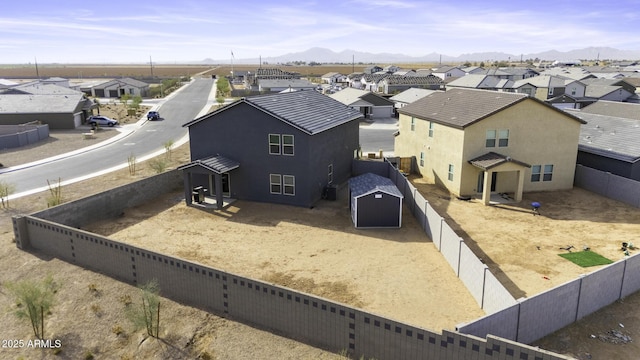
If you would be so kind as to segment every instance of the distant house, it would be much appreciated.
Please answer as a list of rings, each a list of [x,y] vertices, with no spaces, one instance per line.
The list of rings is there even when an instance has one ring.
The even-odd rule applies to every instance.
[[[321,76],[321,81],[324,83],[332,85],[339,83],[343,83],[347,81],[347,76],[337,72],[330,72]]]
[[[86,99],[82,93],[73,94],[51,95],[39,94],[35,95],[29,94],[0,94],[0,125],[18,125],[38,121],[42,123],[48,124],[50,129],[73,129],[78,126],[91,114],[91,109],[96,105],[90,100]]]
[[[379,66],[368,66],[363,69],[363,73],[366,74],[372,74],[383,71],[383,68]]]
[[[581,110],[582,113],[586,113],[602,115],[635,120],[640,120],[640,104],[629,103],[613,101],[606,101],[602,100],[595,102]]]
[[[497,77],[492,75],[476,74],[470,74],[457,78],[446,84],[447,89],[454,88],[483,89],[486,90],[502,91],[506,89],[510,90],[514,83],[513,81]]]
[[[443,80],[446,80],[450,78],[454,78],[463,76],[466,74],[463,70],[458,67],[452,66],[443,66],[433,70],[431,74],[440,78]]]
[[[565,79],[557,76],[542,75],[516,81],[512,86],[515,92],[524,94],[544,101],[545,100],[561,95],[565,93]]]
[[[422,88],[432,90],[439,90],[443,88],[444,84],[441,79],[433,75],[421,76],[409,76],[389,75],[379,80],[377,86],[376,85],[378,92],[385,94],[394,94],[412,88]]]
[[[83,93],[64,86],[54,85],[59,81],[49,82],[34,81],[27,83],[16,85],[6,89],[0,90],[0,125],[17,125],[37,121],[49,125],[49,129],[73,129],[83,123],[97,105],[92,101],[87,99]]]
[[[119,98],[124,95],[147,97],[149,93],[149,84],[132,78],[121,78],[111,80],[91,86],[90,88],[83,88],[82,91],[94,97],[103,98]]]
[[[312,90],[316,88],[316,85],[312,83],[307,80],[301,79],[259,79],[257,83],[258,85],[258,90],[261,92],[280,92],[288,90],[292,90],[296,91],[303,90]]]
[[[392,75],[385,73],[380,74],[364,74],[360,81],[361,85],[360,89],[375,92],[379,92],[378,83],[385,78]]]
[[[577,160],[578,164],[638,181],[640,181],[640,136],[640,119],[625,118],[584,112],[571,111],[570,113],[588,122],[581,127]],[[636,109],[635,117],[639,117],[640,109]],[[634,106],[640,108],[640,104]]]
[[[621,86],[597,85],[587,85],[585,92],[585,96],[596,100],[618,101],[620,102],[624,101],[634,94],[626,90]]]
[[[500,68],[500,71],[507,74],[507,79],[510,80],[515,81],[529,78],[541,75],[539,72],[533,69],[524,67],[506,67],[504,68]],[[486,73],[489,75],[491,73]]]
[[[436,92],[420,99],[399,110],[399,133],[395,139],[395,155],[405,157],[416,157],[419,172],[457,196],[475,196],[481,194],[484,203],[489,205],[492,193],[512,193],[515,200],[520,202],[523,192],[566,189],[572,188],[576,163],[580,125],[585,122],[528,95],[481,90],[452,89],[445,92]]]
[[[316,91],[300,91],[295,92],[264,95],[244,98],[185,124],[189,131],[191,162],[181,167],[184,173],[185,195],[188,204],[193,204],[192,193],[195,188],[202,187],[205,196],[214,198],[219,209],[223,206],[224,198],[229,198],[310,207],[321,198],[328,185],[346,182],[351,174],[351,164],[359,145],[359,121],[363,114]]]
[[[400,109],[407,105],[416,101],[426,96],[431,94],[438,90],[431,90],[419,88],[410,88],[396,95],[392,96],[389,100],[393,101],[395,105],[393,106],[397,109],[395,110]]]
[[[352,73],[348,75],[347,74],[347,79],[348,87],[356,88],[357,89],[361,89],[362,87],[362,78],[364,77],[364,73],[358,72],[354,73]]]
[[[332,98],[361,112],[365,118],[369,118],[373,119],[378,118],[388,118],[393,116],[394,112],[394,103],[390,100],[369,91],[361,90],[353,88],[347,88],[330,95],[328,95]]]

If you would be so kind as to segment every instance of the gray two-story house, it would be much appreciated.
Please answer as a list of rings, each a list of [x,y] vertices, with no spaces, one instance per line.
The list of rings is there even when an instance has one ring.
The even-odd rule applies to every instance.
[[[191,163],[183,166],[187,203],[192,204],[192,189],[202,186],[206,196],[215,197],[218,208],[222,207],[225,198],[238,199],[310,207],[321,198],[329,185],[346,182],[350,176],[352,160],[357,153],[359,144],[359,119],[363,118],[360,112],[316,91],[300,91],[287,93],[272,94],[243,98],[213,112],[182,125],[189,128]]]

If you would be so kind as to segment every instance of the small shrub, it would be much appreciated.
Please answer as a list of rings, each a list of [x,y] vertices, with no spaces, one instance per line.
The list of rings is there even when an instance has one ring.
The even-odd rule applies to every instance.
[[[91,307],[92,312],[98,317],[100,317],[104,314],[103,313],[101,306],[97,304],[92,304]]]
[[[117,324],[113,326],[111,330],[116,336],[118,336],[122,334],[124,334],[124,329],[119,325]]]
[[[53,354],[57,356],[58,355],[62,352],[62,348],[60,347],[56,348],[54,348],[52,352]]]
[[[165,171],[167,167],[167,163],[166,159],[162,159],[156,158],[149,161],[149,166],[158,174],[159,174]]]
[[[126,294],[121,296],[120,296],[119,300],[126,306],[130,305],[132,303],[132,299],[130,295]]]
[[[83,358],[85,360],[93,360],[95,358],[92,352],[88,350],[87,350],[84,355]]]
[[[135,155],[131,154],[128,158],[128,164],[129,174],[132,176],[134,176],[136,172],[136,159]]]

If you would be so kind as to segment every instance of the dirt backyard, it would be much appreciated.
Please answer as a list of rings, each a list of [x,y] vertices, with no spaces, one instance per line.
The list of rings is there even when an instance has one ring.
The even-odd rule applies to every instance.
[[[344,202],[326,202],[311,210],[239,201],[223,212],[208,212],[185,207],[181,193],[173,193],[146,205],[125,211],[125,216],[116,222],[95,223],[91,228],[114,238],[215,266],[225,270],[310,292],[430,329],[452,328],[456,323],[472,319],[483,314],[431,242],[417,228],[417,224],[406,211],[401,230],[353,230]],[[123,314],[122,296],[129,295],[135,300],[138,295],[134,287],[40,254],[23,253],[14,247],[10,215],[31,212],[46,207],[46,192],[11,201],[9,209],[0,210],[0,283],[50,275],[62,284],[53,310],[45,326],[52,338],[63,338],[63,350],[55,356],[52,350],[0,349],[0,358],[77,359],[91,354],[97,358],[324,359],[338,359],[342,357],[168,301],[163,312],[167,326],[161,330],[162,340],[144,339],[143,332],[132,328]],[[570,280],[595,268],[581,268],[558,256],[571,244],[577,252],[585,246],[613,261],[625,255],[619,250],[621,241],[640,243],[640,210],[579,189],[559,192],[527,194],[520,205],[483,206],[477,201],[461,201],[419,179],[413,182],[436,209],[503,281],[515,297],[530,296]],[[583,359],[633,359],[638,353],[640,293],[634,295],[540,341],[536,345]],[[97,178],[63,187],[63,198],[68,201],[154,174],[154,170],[141,163],[135,176],[131,176],[126,169]],[[18,152],[0,152],[0,163],[24,163],[84,146],[83,140],[75,134],[54,133],[56,140]],[[0,338],[28,339],[32,337],[30,327],[11,313],[15,306],[4,287],[0,285]],[[173,151],[170,169],[189,160],[188,146]],[[533,216],[527,204],[533,201],[542,203],[541,216]],[[210,231],[216,227],[225,234],[209,233],[206,242],[195,242],[205,228]],[[636,341],[625,344],[613,329]],[[99,292],[90,291],[92,284]]]

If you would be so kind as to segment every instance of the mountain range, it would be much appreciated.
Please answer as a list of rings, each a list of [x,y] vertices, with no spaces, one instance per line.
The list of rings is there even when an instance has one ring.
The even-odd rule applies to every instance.
[[[532,59],[536,59],[552,61],[558,60],[562,61],[579,60],[633,60],[640,59],[640,51],[615,49],[610,47],[590,47],[563,52],[554,50],[537,53],[523,54],[510,54],[502,52],[488,52],[464,54],[457,56],[450,56],[434,52],[421,56],[412,56],[396,53],[372,53],[353,50],[345,50],[337,52],[325,48],[315,47],[302,52],[288,53],[280,56],[259,58],[233,59],[234,64],[256,64],[261,63],[278,64],[289,63],[299,61],[305,62],[330,63],[421,63],[444,62],[462,62],[471,61],[475,62],[514,61]],[[200,62],[204,64],[229,63],[230,59],[218,60],[208,58]]]

